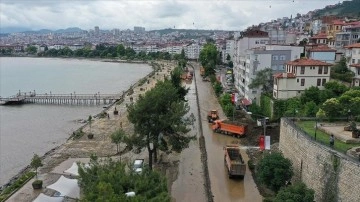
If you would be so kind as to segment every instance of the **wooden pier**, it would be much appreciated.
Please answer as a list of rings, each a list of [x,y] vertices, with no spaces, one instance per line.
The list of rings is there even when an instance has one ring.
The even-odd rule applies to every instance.
[[[77,94],[73,93],[67,94],[37,94],[35,92],[29,92],[25,93],[21,92],[17,93],[15,96],[11,96],[7,98],[0,98],[0,104],[5,105],[12,105],[28,103],[49,104],[58,104],[79,105],[91,105],[110,104],[120,99],[121,99],[121,95],[117,94],[102,94],[98,93],[94,94]]]

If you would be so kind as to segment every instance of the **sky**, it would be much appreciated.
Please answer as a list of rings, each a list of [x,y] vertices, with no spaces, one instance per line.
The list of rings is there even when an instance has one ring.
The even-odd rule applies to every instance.
[[[101,30],[108,30],[116,28],[122,30],[131,29],[135,26],[141,26],[149,30],[170,28],[185,29],[243,30],[252,25],[256,25],[262,22],[267,22],[278,18],[294,16],[298,13],[305,14],[309,11],[322,8],[328,5],[332,5],[341,1],[337,0],[206,0],[208,1],[200,0],[0,0],[0,29],[11,27],[25,27],[31,30],[48,29],[61,29],[71,27],[78,27],[85,30],[94,29],[94,26],[99,26]]]

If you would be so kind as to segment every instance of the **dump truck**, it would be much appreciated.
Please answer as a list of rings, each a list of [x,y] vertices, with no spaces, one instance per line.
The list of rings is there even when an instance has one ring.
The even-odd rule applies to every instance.
[[[246,171],[246,165],[241,155],[239,147],[236,145],[226,145],[224,148],[225,153],[224,158],[224,162],[227,169],[229,178],[237,177],[242,178],[244,178]]]
[[[201,67],[200,70],[200,74],[201,76],[205,76],[205,71],[204,67]]]
[[[219,119],[218,112],[217,110],[216,110],[212,110],[208,112],[208,116],[207,116],[209,124],[210,123],[214,123],[212,122],[216,120]]]
[[[246,135],[247,128],[247,124],[238,123],[236,122],[232,122],[224,120],[217,120],[213,121],[212,129],[214,132],[228,134],[226,135],[231,135],[234,137],[240,137]]]

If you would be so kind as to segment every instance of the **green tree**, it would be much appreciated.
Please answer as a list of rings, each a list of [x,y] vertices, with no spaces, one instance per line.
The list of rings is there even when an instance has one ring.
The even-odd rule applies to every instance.
[[[37,51],[37,47],[33,46],[29,46],[24,50],[28,53],[31,54],[35,54]]]
[[[263,93],[272,93],[273,87],[273,76],[272,69],[270,68],[266,68],[257,72],[255,77],[251,82],[249,86],[250,89],[261,87],[261,88],[263,91]]]
[[[173,85],[177,90],[177,92],[179,99],[184,100],[185,100],[185,97],[189,90],[189,88],[185,88],[182,84],[181,77],[182,72],[183,74],[183,70],[179,67],[177,67],[171,72],[170,77],[171,75],[171,80],[170,80]]]
[[[276,192],[289,181],[290,181],[293,175],[293,173],[292,164],[290,160],[283,157],[282,153],[277,152],[273,152],[275,153],[267,154],[261,159],[256,167],[256,171],[258,176],[259,181],[264,184],[271,189]]]
[[[91,127],[92,121],[92,117],[93,116],[89,115],[88,120],[87,120],[89,124],[90,132],[91,135]]]
[[[274,202],[310,202],[314,201],[314,190],[310,189],[308,189],[304,183],[300,182],[297,183],[281,189],[277,194],[274,200]]]
[[[205,70],[205,75],[209,75],[214,74],[215,70],[214,71],[215,65],[219,63],[218,58],[218,52],[216,46],[212,43],[208,43],[204,46],[203,50],[201,50],[199,58],[200,61]]]
[[[223,88],[220,82],[216,81],[215,80],[214,86],[214,90],[216,95],[218,96],[222,93],[223,89]]]
[[[42,166],[43,165],[40,157],[36,154],[34,154],[31,160],[30,166],[35,169],[36,177],[37,179],[37,172],[38,168]]]
[[[192,124],[195,120],[190,116],[185,117],[189,110],[188,104],[179,98],[177,90],[170,81],[166,80],[164,81],[159,81],[154,88],[146,92],[144,96],[140,96],[137,102],[130,105],[127,107],[129,121],[134,124],[135,134],[133,137],[136,141],[132,141],[137,148],[147,148],[149,156],[149,166],[152,170],[153,153],[154,155],[154,161],[157,162],[157,150],[160,149],[161,151],[170,152],[174,151],[179,152],[188,147],[189,143],[194,137],[186,135],[191,130],[187,127]]]
[[[226,60],[229,62],[231,60],[231,56],[228,54],[227,53]]]
[[[346,63],[346,59],[343,55],[343,58],[342,56],[339,62],[337,62],[337,63],[333,68],[335,73],[340,73],[342,74],[347,72],[350,71],[347,67]]]
[[[317,112],[319,108],[318,107],[314,101],[309,101],[311,102],[307,102],[304,107],[304,115],[308,117],[315,117]]]
[[[119,161],[114,161],[110,158],[106,159],[102,161],[98,161],[96,156],[92,156],[90,162],[90,166],[86,167],[82,165],[79,166],[79,184],[83,193],[81,201],[100,201],[114,202],[121,201],[159,201],[170,202],[170,196],[168,192],[166,178],[158,172],[151,171],[145,167],[141,173],[127,172],[126,164],[122,163]],[[125,193],[132,191],[135,192],[135,196],[130,198],[126,197]]]
[[[324,87],[326,88],[324,89],[330,90],[333,94],[334,92],[335,97],[337,97],[341,95],[350,89],[345,85],[337,81],[330,81],[326,83],[325,83]]]
[[[120,56],[124,56],[126,52],[125,49],[125,47],[121,44],[117,46],[117,52],[119,55]]]
[[[115,143],[117,147],[117,153],[119,153],[119,146],[122,141],[123,141],[126,134],[124,130],[123,129],[120,129],[116,130],[113,134],[112,132],[111,137],[112,143]]]
[[[340,104],[339,100],[335,98],[330,98],[322,104],[320,108],[325,112],[326,117],[332,120],[333,119],[340,116],[342,111],[342,106]]]
[[[320,93],[320,89],[318,87],[312,86],[310,88],[306,89],[305,90],[301,95],[300,98],[302,104],[304,104],[308,102],[313,101],[316,105],[320,103],[320,96],[319,98]]]
[[[230,68],[233,68],[233,63],[234,62],[230,61],[229,60],[228,65]]]

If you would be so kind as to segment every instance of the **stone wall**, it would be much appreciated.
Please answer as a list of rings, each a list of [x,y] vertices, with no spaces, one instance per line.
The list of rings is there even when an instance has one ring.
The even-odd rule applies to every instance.
[[[280,135],[280,140],[279,149],[283,152],[284,156],[292,161],[294,170],[294,174],[293,181],[300,180],[315,191],[315,201],[322,201],[326,202],[337,201],[347,202],[360,201],[360,162],[341,153],[334,151],[326,145],[323,145],[312,140],[312,138],[299,128],[290,120],[286,118],[281,118]]]

